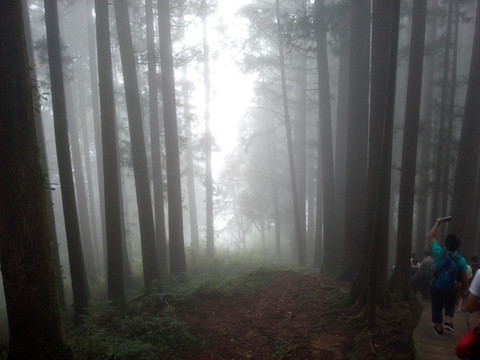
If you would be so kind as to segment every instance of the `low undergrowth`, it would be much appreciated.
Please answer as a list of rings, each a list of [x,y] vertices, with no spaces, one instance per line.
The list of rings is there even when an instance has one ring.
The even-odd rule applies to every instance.
[[[91,308],[89,315],[85,317],[82,325],[69,332],[67,336],[68,342],[77,360],[135,360],[176,359],[185,348],[202,346],[201,341],[190,329],[188,325],[178,320],[176,313],[179,308],[187,308],[191,302],[209,298],[218,298],[239,295],[253,295],[258,288],[272,279],[275,273],[272,269],[258,268],[257,270],[232,278],[223,277],[216,275],[202,275],[190,280],[180,282],[174,281],[165,284],[162,290],[153,290],[150,294],[136,296],[127,304],[127,310],[120,311],[107,304],[99,304]]]

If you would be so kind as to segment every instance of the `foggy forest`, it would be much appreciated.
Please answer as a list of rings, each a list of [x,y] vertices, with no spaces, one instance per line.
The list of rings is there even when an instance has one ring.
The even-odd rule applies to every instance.
[[[412,286],[412,258],[420,260],[430,245],[427,234],[439,217],[452,216],[452,220],[438,228],[437,241],[454,232],[461,241],[459,253],[468,261],[480,251],[480,0],[0,0],[0,291],[0,360],[85,359],[416,359],[413,333],[423,309]]]

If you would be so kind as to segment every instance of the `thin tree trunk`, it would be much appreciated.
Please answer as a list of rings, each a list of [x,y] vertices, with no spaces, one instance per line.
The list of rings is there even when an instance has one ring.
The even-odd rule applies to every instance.
[[[164,202],[163,179],[161,155],[160,130],[160,123],[158,109],[158,91],[155,48],[153,18],[153,11],[152,0],[146,0],[145,5],[147,41],[148,75],[149,103],[150,126],[151,138],[151,146],[153,189],[155,224],[156,243],[160,274],[163,276],[168,274],[168,265],[167,242],[164,207]]]
[[[99,95],[100,105],[103,165],[104,195],[104,202],[106,239],[106,254],[107,276],[108,298],[123,305],[125,301],[124,269],[122,245],[122,213],[120,199],[119,164],[117,150],[117,129],[115,117],[115,106],[113,82],[113,75],[111,53],[109,21],[108,3],[102,0],[95,0],[97,54],[98,62]]]
[[[206,191],[206,248],[207,258],[213,259],[215,252],[214,229],[213,206],[213,186],[211,146],[212,148],[212,138],[210,126],[210,70],[209,51],[207,31],[207,10],[205,1],[202,1],[202,8],[203,45],[204,77],[205,99],[204,103],[205,107],[205,145],[206,165],[205,169],[206,175],[205,183]]]
[[[134,171],[135,184],[141,241],[142,257],[144,284],[146,289],[150,289],[154,280],[159,278],[159,274],[155,238],[155,234],[151,195],[148,174],[148,170],[140,100],[136,71],[136,66],[129,19],[127,0],[114,0],[114,6],[121,57],[130,134],[132,159]]]
[[[322,167],[323,183],[323,207],[325,211],[323,213],[323,234],[324,238],[323,267],[326,272],[333,274],[338,270],[340,263],[340,250],[335,228],[335,187],[333,154],[330,95],[329,77],[327,43],[326,38],[325,9],[323,0],[315,0],[315,35],[317,50],[317,63],[319,95],[319,138],[318,168]],[[317,223],[317,229],[320,224]]]
[[[409,57],[407,92],[404,130],[400,186],[398,217],[398,225],[395,275],[393,279],[391,288],[393,289],[395,297],[401,300],[411,300],[412,296],[410,271],[411,267],[410,262],[412,243],[413,214],[415,191],[415,181],[417,158],[417,145],[420,109],[420,104],[422,84],[422,76],[424,52],[427,4],[427,0],[413,0],[412,26]]]
[[[298,262],[300,266],[305,265],[305,230],[301,225],[301,219],[299,211],[299,203],[295,173],[295,167],[293,150],[291,124],[289,112],[285,68],[285,64],[282,33],[282,25],[280,19],[280,7],[279,0],[275,1],[277,29],[277,33],[279,49],[279,57],[281,77],[283,106],[284,117],[286,128],[287,145],[288,149],[290,172],[291,187],[292,193],[293,207],[295,226],[295,230],[297,250]]]
[[[170,271],[174,274],[181,274],[186,272],[186,265],[184,241],[183,226],[182,203],[181,183],[179,157],[176,105],[174,71],[172,55],[172,45],[170,25],[170,8],[168,0],[158,0],[158,16],[160,40],[160,52],[163,105],[165,128],[165,135],[167,178],[168,206],[169,234]]]
[[[416,253],[422,253],[427,247],[427,232],[428,230],[427,219],[429,219],[428,212],[431,166],[430,164],[433,121],[432,122],[433,100],[434,79],[435,67],[435,54],[431,52],[425,57],[424,75],[421,108],[421,131],[419,135],[420,148],[419,163],[417,166],[418,179],[417,194],[417,207],[416,240]],[[429,25],[428,36],[428,43],[430,46],[435,43],[437,35],[437,17],[433,16]],[[429,9],[436,9],[437,5],[437,0],[435,0]]]
[[[80,228],[80,231],[85,262],[85,269],[87,277],[90,283],[94,283],[97,279],[97,275],[94,257],[87,201],[87,193],[85,185],[85,179],[83,173],[83,167],[81,155],[79,134],[77,128],[77,124],[73,113],[78,114],[79,110],[74,112],[69,110],[75,108],[72,102],[73,97],[72,92],[71,85],[68,81],[65,85],[66,89],[66,101],[70,104],[67,108],[67,112],[69,120],[69,130],[73,167],[73,171],[75,182],[75,186]]]
[[[186,157],[187,165],[187,180],[188,188],[190,225],[191,241],[191,246],[194,253],[198,253],[200,248],[198,224],[197,207],[195,183],[193,152],[193,143],[191,125],[192,119],[192,115],[190,107],[190,87],[186,70],[184,70],[184,77],[183,96],[184,102],[185,124],[185,130],[187,141]]]
[[[442,195],[442,181],[443,167],[447,165],[446,157],[447,155],[444,148],[446,135],[445,127],[447,98],[448,78],[450,67],[450,52],[452,13],[452,7],[453,1],[449,0],[447,24],[447,28],[445,38],[445,46],[443,62],[443,74],[440,106],[438,135],[435,155],[436,157],[436,164],[434,170],[434,185],[431,209],[432,211],[431,217],[433,222],[441,215],[442,203],[441,205]],[[438,236],[443,238],[444,228],[443,226],[441,231],[440,229]]]
[[[68,136],[68,126],[64,84],[63,77],[57,2],[44,0],[47,40],[51,85],[55,136],[63,206],[72,285],[75,317],[75,322],[79,323],[88,306],[88,285],[86,277],[78,216],[75,198],[75,193],[70,155],[70,146]]]

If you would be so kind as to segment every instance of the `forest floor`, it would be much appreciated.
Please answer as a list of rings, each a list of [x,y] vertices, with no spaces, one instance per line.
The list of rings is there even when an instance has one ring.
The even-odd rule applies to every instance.
[[[179,358],[186,360],[229,359],[320,359],[324,360],[343,359],[415,359],[415,352],[413,342],[413,333],[420,315],[421,307],[394,304],[395,312],[383,313],[378,319],[376,329],[369,331],[361,331],[355,317],[341,303],[349,289],[348,284],[339,282],[318,274],[309,274],[293,272],[278,272],[271,281],[262,286],[253,295],[213,296],[200,297],[186,307],[178,309],[178,317],[190,327],[197,338],[196,344],[183,352]]]
[[[112,308],[109,304],[93,306],[81,325],[67,330],[67,339],[76,360],[236,360],[283,360],[288,359],[307,360],[364,360],[375,359],[404,360],[416,358],[413,334],[422,313],[422,304],[393,303],[392,311],[378,314],[375,329],[364,330],[358,312],[351,313],[351,307],[343,305],[350,288],[349,284],[315,273],[259,268],[232,276],[227,269],[182,282],[174,281],[163,287],[161,291],[138,295],[129,301],[127,309],[119,310]],[[7,343],[0,338],[0,360],[6,359]],[[429,333],[430,325],[425,319],[426,337],[416,336],[426,343],[430,343]]]

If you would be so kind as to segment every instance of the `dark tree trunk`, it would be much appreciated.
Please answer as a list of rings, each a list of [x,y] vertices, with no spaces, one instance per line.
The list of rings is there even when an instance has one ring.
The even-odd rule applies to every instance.
[[[453,0],[449,0],[447,26],[445,37],[445,42],[443,62],[443,76],[441,90],[440,110],[438,124],[438,133],[435,156],[434,179],[434,184],[431,209],[431,221],[433,222],[440,216],[445,216],[441,214],[442,208],[442,189],[444,189],[442,182],[443,167],[448,166],[447,156],[451,156],[445,152],[445,139],[450,135],[446,133],[445,127],[446,119],[447,94],[448,86],[448,79],[450,68],[451,28],[452,22],[452,12]],[[439,237],[443,237],[445,229],[443,226],[438,233]]]
[[[168,274],[168,265],[167,242],[164,207],[163,175],[162,168],[160,134],[160,125],[158,109],[158,98],[157,69],[157,64],[155,52],[152,0],[146,0],[145,4],[147,40],[148,78],[149,100],[150,125],[151,137],[151,145],[152,169],[154,204],[155,227],[157,254],[159,265],[160,275],[164,276]]]
[[[390,183],[391,179],[393,127],[396,82],[400,4],[400,0],[374,0],[372,4],[372,56],[370,128],[368,177],[367,188],[367,237],[370,241],[369,263],[367,275],[366,313],[368,324],[372,327],[375,323],[376,307],[389,307],[390,301],[387,284],[387,262],[388,256]]]
[[[184,241],[183,226],[182,203],[181,183],[179,159],[178,136],[175,91],[174,69],[173,65],[171,35],[170,28],[170,11],[169,0],[158,0],[158,19],[159,25],[161,72],[163,102],[164,120],[165,124],[167,181],[168,203],[169,237],[170,271],[174,274],[181,274],[186,272],[186,265]]]
[[[148,174],[148,170],[140,100],[137,77],[133,45],[128,12],[128,5],[126,0],[114,0],[114,6],[122,65],[130,135],[132,159],[133,164],[141,241],[142,257],[144,284],[147,289],[151,288],[153,280],[158,279],[159,275],[155,238],[155,234],[151,195]]]
[[[346,164],[348,117],[348,102],[349,96],[348,92],[349,80],[349,57],[350,49],[348,28],[345,28],[343,33],[340,36],[339,43],[340,49],[339,54],[338,77],[337,108],[337,116],[335,136],[335,194],[335,212],[335,222],[336,236],[342,246],[342,251],[344,252],[343,242],[345,235],[344,226],[345,228],[345,206],[346,168]]]
[[[306,229],[306,213],[305,209],[306,197],[306,171],[307,149],[307,66],[305,54],[301,53],[296,55],[296,66],[297,68],[295,82],[295,111],[293,125],[293,136],[294,156],[296,175],[297,193],[298,197],[300,222],[302,229]],[[306,248],[306,233],[305,235],[305,250]],[[303,8],[301,11],[304,12]]]
[[[324,0],[315,0],[315,31],[317,63],[319,94],[319,139],[318,168],[322,167],[323,183],[323,207],[325,211],[323,213],[323,236],[324,240],[323,253],[323,269],[328,273],[333,274],[338,270],[340,262],[340,255],[339,242],[336,236],[335,225],[335,186],[333,156],[331,113],[328,58],[326,35],[325,13]],[[319,225],[317,222],[317,230]]]
[[[88,306],[88,286],[85,271],[78,216],[76,204],[68,135],[68,126],[64,84],[63,77],[57,2],[45,0],[45,19],[51,84],[55,137],[63,207],[71,276],[73,295],[75,318],[76,323],[79,323]]]
[[[480,124],[478,120],[480,117],[480,0],[477,0],[477,6],[475,27],[470,67],[464,113],[460,138],[452,201],[452,207],[451,214],[454,219],[451,224],[451,231],[455,232],[464,242],[472,242],[474,239],[464,239],[465,228],[472,225],[468,222],[470,214],[473,212],[470,205],[472,201],[471,195],[475,186],[476,174],[475,170],[478,162],[478,154],[480,142]]]
[[[44,177],[42,170],[36,135],[31,82],[22,14],[22,1],[2,0],[0,4],[0,89],[0,168],[2,175],[0,181],[0,259],[7,310],[9,331],[9,351],[7,359],[15,360],[46,359],[72,360],[72,354],[66,343],[62,327],[52,251],[52,245],[49,233]]]
[[[60,305],[62,309],[66,309],[65,295],[63,282],[62,269],[60,259],[56,229],[56,225],[54,213],[54,206],[50,189],[50,180],[48,174],[48,163],[46,146],[43,127],[43,120],[40,111],[34,111],[35,125],[41,160],[42,168],[47,186],[46,190],[46,202],[48,215],[48,219],[50,240],[52,248],[55,267],[55,275]],[[26,43],[29,61],[31,78],[37,82],[36,68],[33,48],[30,23],[28,9],[28,0],[23,0],[22,4]],[[34,107],[40,107],[39,99],[34,95]]]
[[[431,167],[430,163],[432,136],[433,120],[432,122],[433,102],[434,76],[435,70],[435,54],[431,49],[429,54],[425,54],[425,64],[423,73],[424,75],[421,108],[419,142],[419,162],[417,165],[418,183],[416,195],[417,199],[417,210],[416,237],[415,235],[416,245],[415,252],[418,254],[423,252],[427,247],[427,234],[429,227],[428,206],[429,198]],[[437,35],[437,16],[432,14],[428,31],[428,45],[431,47],[435,43]],[[437,0],[435,0],[429,9],[436,9],[437,5]]]
[[[410,300],[412,296],[410,275],[411,267],[410,260],[412,244],[413,212],[415,192],[415,181],[417,157],[417,145],[420,109],[425,36],[427,0],[413,0],[412,27],[410,45],[405,120],[403,140],[398,219],[398,225],[395,275],[391,286],[395,297],[401,300]]]
[[[350,31],[349,90],[348,109],[347,146],[346,165],[345,212],[344,263],[342,273],[342,279],[353,279],[354,275],[360,268],[360,258],[357,254],[366,250],[366,243],[364,237],[366,196],[367,170],[368,126],[368,111],[369,98],[368,91],[364,91],[369,88],[370,30],[370,1],[351,0]]]
[[[97,50],[101,126],[103,163],[104,195],[105,213],[106,241],[107,249],[106,253],[108,296],[109,299],[123,305],[125,301],[125,286],[124,282],[121,220],[122,214],[120,199],[119,164],[117,152],[117,130],[115,116],[115,107],[110,38],[108,3],[102,0],[95,0]]]

